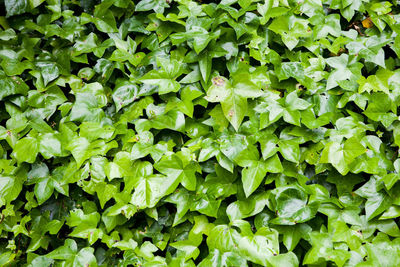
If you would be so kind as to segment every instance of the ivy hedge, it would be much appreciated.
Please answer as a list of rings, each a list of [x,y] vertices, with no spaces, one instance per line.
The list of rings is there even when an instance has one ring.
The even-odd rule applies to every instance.
[[[398,152],[400,144],[400,59],[400,2],[375,0],[197,0],[0,0],[0,266],[83,266],[274,266],[279,267],[302,266],[400,266],[400,161]]]

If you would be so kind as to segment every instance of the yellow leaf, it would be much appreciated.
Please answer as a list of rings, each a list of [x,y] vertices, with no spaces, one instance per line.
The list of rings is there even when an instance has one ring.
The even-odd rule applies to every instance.
[[[366,28],[372,28],[374,25],[370,18],[369,17],[365,19],[362,21],[362,24],[365,29]]]

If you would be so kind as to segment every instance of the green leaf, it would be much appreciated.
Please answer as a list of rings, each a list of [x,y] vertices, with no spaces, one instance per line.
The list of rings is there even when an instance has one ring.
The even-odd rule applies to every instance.
[[[81,267],[92,266],[97,267],[97,261],[94,255],[94,249],[90,247],[88,247],[80,250],[75,257],[73,262],[73,266],[77,266]]]
[[[351,256],[350,252],[344,249],[337,248],[337,249],[334,248],[332,240],[328,233],[324,233],[312,232],[310,234],[312,249],[307,252],[303,261],[303,264],[317,264],[320,258],[326,258],[335,263],[339,266],[343,266],[344,264]]]
[[[175,60],[169,60],[162,58],[157,58],[158,65],[161,66],[161,70],[153,70],[145,74],[140,80],[144,83],[154,85],[158,85],[158,94],[166,94],[172,92],[177,92],[181,87],[179,83],[175,79],[182,73],[182,69],[180,63]]]
[[[26,162],[31,163],[35,162],[37,155],[39,151],[39,146],[38,142],[35,138],[31,137],[24,137],[17,142],[14,148],[13,155],[18,162]]]
[[[300,149],[298,143],[292,140],[281,140],[279,144],[279,150],[284,158],[292,162],[298,163],[300,159]]]
[[[231,221],[238,220],[236,219],[241,219],[255,215],[261,212],[264,208],[268,202],[268,196],[267,194],[259,193],[261,194],[256,194],[251,196],[247,199],[239,200],[230,204],[227,208],[227,214]]]
[[[285,225],[292,225],[310,220],[314,217],[317,211],[318,207],[318,203],[307,203],[307,198],[305,192],[297,187],[291,186],[285,187],[280,187],[276,189],[275,199],[276,203],[276,212],[278,217],[272,220],[273,223]]]
[[[387,193],[383,191],[379,191],[375,180],[373,178],[355,192],[362,197],[367,198],[367,202],[365,204],[365,210],[367,219],[370,220],[380,214],[388,208],[389,208],[392,203],[392,198]]]
[[[200,171],[197,164],[194,162],[192,162],[186,158],[178,157],[180,156],[173,155],[173,156],[165,158],[160,161],[154,165],[154,168],[160,172],[176,180],[180,181],[185,188],[189,190],[195,190],[196,186],[196,177],[195,173]]]
[[[98,98],[91,94],[85,93],[78,93],[76,96],[76,101],[71,109],[70,118],[73,122],[74,120],[83,122],[84,121],[89,121],[100,122],[105,116],[104,112],[101,108],[103,107],[102,101],[101,103]]]
[[[251,164],[242,171],[242,177],[243,187],[246,197],[250,196],[259,186],[266,175],[267,171],[267,165],[265,162],[259,161],[252,161]]]
[[[329,90],[339,85],[340,87],[343,82],[355,83],[360,75],[360,71],[363,65],[361,64],[346,54],[343,54],[337,57],[331,57],[326,59],[326,63],[333,68],[336,69],[330,73],[326,85],[326,89]],[[347,89],[353,91],[351,86]]]
[[[75,241],[71,239],[66,239],[65,242],[64,246],[61,246],[57,248],[45,256],[52,259],[63,260],[67,260],[73,258],[77,252],[77,245]]]
[[[388,237],[382,234],[378,235],[372,243],[366,244],[366,248],[368,255],[366,264],[375,264],[379,266],[384,266],[387,264],[396,264],[400,263],[400,258],[398,253],[400,249],[397,240],[394,242],[390,242]]]
[[[21,191],[24,181],[26,178],[21,173],[17,173],[16,175],[11,176],[1,175],[0,186],[0,198],[1,198],[5,199],[8,203],[16,199]]]
[[[274,19],[273,22],[269,25],[269,29],[276,33],[280,35],[284,44],[291,50],[297,45],[299,41],[299,37],[305,37],[310,35],[311,31],[308,27],[308,21],[304,19],[301,19],[293,15],[292,16],[288,15],[283,15],[285,16],[280,16]]]
[[[6,0],[5,3],[7,17],[8,17],[21,14],[27,12],[29,8],[27,0]]]
[[[135,187],[135,191],[131,198],[130,203],[136,206],[141,209],[146,208],[151,208],[155,206],[162,197],[169,194],[175,190],[179,183],[178,177],[172,176],[167,177],[160,175],[153,175],[145,178],[138,182]]]
[[[14,78],[7,77],[0,72],[0,85],[2,89],[0,92],[0,100],[8,96],[18,94],[26,95],[28,91],[28,87],[23,81],[23,80],[18,77],[12,77]]]
[[[235,129],[237,131],[247,111],[247,102],[246,98],[253,98],[261,96],[262,92],[255,84],[250,81],[242,80],[236,78],[232,83],[224,77],[218,76],[212,79],[212,84],[207,91],[207,95],[206,99],[211,102],[221,102],[222,109],[225,116]]]
[[[372,98],[368,105],[367,109],[364,112],[365,115],[372,120],[376,121],[380,121],[386,127],[390,126],[391,123],[397,119],[397,117],[394,113],[390,112],[391,108],[391,101],[389,97],[385,94],[381,92],[380,93],[376,93],[372,94]]]
[[[52,179],[49,177],[43,177],[40,182],[38,182],[35,186],[35,190],[34,190],[36,198],[37,198],[38,202],[39,205],[43,203],[48,199],[49,199],[53,192],[54,188],[53,179]]]
[[[258,264],[266,265],[274,254],[278,254],[276,245],[278,244],[278,233],[273,230],[267,230],[266,228],[262,228],[254,234],[251,232],[250,225],[243,221],[237,221],[238,226],[241,231],[240,233],[226,225],[221,225],[214,227],[211,231],[207,241],[208,246],[211,248],[226,252],[236,252],[246,259]]]
[[[137,242],[135,240],[131,239],[127,240],[129,241],[120,241],[113,245],[113,247],[120,248],[118,249],[125,250],[134,250],[137,246]]]
[[[153,10],[157,13],[163,13],[165,7],[169,7],[169,6],[165,1],[161,0],[142,0],[136,5],[135,10],[136,11],[146,11]]]
[[[281,226],[278,231],[283,233],[283,242],[286,247],[288,251],[292,251],[297,245],[301,239],[306,238],[307,238],[308,234],[312,231],[311,227],[307,224],[302,223],[304,224],[297,224],[293,226]]]
[[[349,164],[353,162],[355,158],[359,156],[366,152],[365,147],[361,145],[359,141],[355,138],[348,139],[342,144],[336,142],[332,142],[328,143],[322,152],[320,160],[320,163],[330,163],[343,175],[347,174],[350,171]]]
[[[199,266],[202,267],[210,266],[214,267],[221,266],[238,266],[242,267],[247,266],[247,261],[239,255],[237,253],[231,252],[221,252],[217,249],[215,249],[203,260],[200,262]]]
[[[41,153],[43,157],[47,159],[53,157],[61,156],[63,153],[61,141],[59,136],[51,133],[47,133],[47,134],[40,135],[38,139],[39,145],[39,152]]]
[[[159,94],[166,94],[170,92],[175,92],[179,91],[180,87],[180,84],[168,75],[162,72],[156,71],[152,71],[144,75],[141,79],[141,81],[147,84],[156,85],[158,85],[159,90]]]
[[[112,96],[118,112],[122,107],[123,107],[128,105],[134,101],[138,96],[138,87],[136,84],[129,82],[121,82],[118,87],[116,87],[114,92]]]
[[[97,140],[91,143],[90,144],[89,140],[83,137],[77,137],[72,140],[72,142],[68,144],[67,148],[73,156],[79,168],[83,163],[86,160],[93,156],[106,153],[111,148],[117,147],[117,143],[114,140],[106,144],[103,140]]]

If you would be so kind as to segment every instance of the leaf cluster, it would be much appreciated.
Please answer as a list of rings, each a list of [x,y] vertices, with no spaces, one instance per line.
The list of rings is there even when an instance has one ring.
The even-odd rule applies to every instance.
[[[366,0],[226,0],[219,1],[167,0],[0,0],[0,266],[216,266],[400,266],[400,161],[398,153],[400,142],[399,108],[400,104],[400,9],[398,1]]]

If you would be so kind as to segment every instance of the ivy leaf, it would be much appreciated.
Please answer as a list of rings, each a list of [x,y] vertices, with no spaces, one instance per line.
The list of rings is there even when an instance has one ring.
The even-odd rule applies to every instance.
[[[200,171],[196,163],[190,161],[186,158],[181,157],[174,155],[170,156],[172,157],[165,158],[160,161],[154,166],[158,171],[179,181],[180,181],[185,188],[192,191],[196,189],[196,177],[195,173]]]
[[[257,189],[268,172],[277,173],[283,171],[281,163],[278,156],[274,154],[274,156],[270,158],[265,161],[251,161],[249,165],[242,170],[242,177],[243,187],[246,197],[248,197]]]
[[[212,84],[208,90],[206,99],[211,102],[221,102],[222,109],[225,116],[235,129],[237,131],[247,111],[247,98],[255,98],[261,96],[262,92],[255,84],[250,81],[243,81],[239,79],[234,80],[233,84],[224,77],[218,76],[212,79]]]
[[[381,233],[372,243],[367,243],[366,247],[368,255],[367,264],[375,264],[384,265],[388,263],[391,264],[393,263],[396,264],[400,262],[400,258],[398,255],[399,247],[397,243],[391,242],[389,241],[389,237]]]
[[[177,212],[175,215],[173,225],[177,225],[181,221],[183,217],[189,210],[191,206],[192,196],[188,191],[184,189],[181,189],[166,198],[166,201],[172,203],[176,204],[177,208]]]
[[[385,94],[389,94],[389,83],[388,83],[390,79],[393,74],[391,71],[385,69],[381,69],[374,75],[368,76],[367,78],[361,77],[361,79],[359,82],[360,86],[359,89],[359,93],[367,92],[369,93],[372,91],[376,92],[381,91],[387,93]]]
[[[330,73],[326,86],[327,90],[334,88],[335,86],[343,84],[343,82],[347,81],[350,83],[349,87],[343,88],[349,90],[353,90],[353,86],[350,86],[353,82],[354,84],[360,75],[361,77],[360,73],[362,66],[361,64],[346,54],[343,54],[338,57],[333,57],[326,59],[327,64],[336,69]]]
[[[317,211],[318,207],[318,203],[307,203],[306,195],[303,190],[293,186],[289,186],[285,187],[281,187],[276,189],[275,199],[276,203],[276,213],[279,216],[271,221],[275,223],[283,225],[292,225],[310,220],[314,217]]]
[[[383,49],[381,47],[385,46],[389,41],[388,39],[380,38],[373,36],[369,38],[364,38],[361,40],[353,41],[346,45],[346,46],[351,54],[356,55],[363,58],[368,62],[372,62],[384,68],[385,68],[385,64],[384,53]]]
[[[16,199],[20,192],[21,192],[23,184],[26,178],[26,176],[24,177],[23,173],[17,171],[16,175],[10,176],[3,175],[1,176],[0,189],[0,197],[10,202]]]
[[[8,17],[21,14],[27,12],[29,8],[27,0],[11,0],[9,1],[5,1],[6,12],[7,16]]]
[[[155,206],[162,197],[169,194],[175,190],[179,183],[178,177],[173,176],[167,177],[160,175],[152,175],[140,180],[135,187],[135,191],[131,198],[130,203],[136,206],[141,209],[146,208],[151,208]]]
[[[38,142],[35,138],[31,137],[24,137],[17,142],[14,148],[13,155],[18,161],[19,162],[26,162],[31,163],[35,162],[37,155],[39,151],[39,147]]]
[[[165,1],[161,0],[140,0],[142,1],[138,2],[135,8],[135,11],[146,11],[153,10],[157,13],[163,13],[165,8],[170,6]]]
[[[305,37],[311,35],[311,31],[308,27],[308,21],[304,19],[299,18],[293,15],[292,16],[288,15],[284,15],[278,17],[274,19],[272,23],[270,24],[269,29],[276,33],[280,35],[284,44],[291,50],[298,44],[300,37]]]
[[[158,65],[162,66],[160,70],[153,70],[145,74],[140,80],[144,83],[154,85],[158,85],[159,91],[158,89],[159,94],[166,94],[170,92],[177,92],[181,87],[179,83],[175,79],[180,75],[182,70],[179,62],[175,60],[170,61],[163,58],[157,58]]]
[[[112,96],[117,109],[117,111],[133,102],[138,96],[138,91],[139,89],[137,85],[133,83],[129,82],[122,82],[118,84],[118,85],[115,89]]]
[[[45,256],[52,259],[63,260],[67,260],[74,257],[76,254],[78,249],[77,246],[76,242],[72,239],[66,239],[64,245],[57,248]]]
[[[76,101],[73,106],[71,110],[70,116],[71,120],[84,121],[91,121],[100,122],[105,116],[104,111],[101,109],[103,105],[94,95],[86,93],[78,93],[76,97]]]
[[[279,142],[279,150],[283,157],[288,160],[295,163],[299,162],[300,158],[300,149],[298,143],[292,140],[283,140]]]
[[[304,259],[303,264],[310,264],[317,263],[320,257],[327,257],[329,254],[329,260],[335,262],[337,265],[342,266],[349,259],[351,255],[349,251],[340,248],[336,249],[333,247],[333,243],[328,233],[320,233],[314,232],[310,234],[311,242],[314,245],[311,250],[308,251]]]
[[[364,148],[357,139],[353,137],[348,139],[342,144],[336,142],[332,142],[328,143],[322,152],[320,160],[320,163],[330,163],[343,175],[347,174],[350,171],[349,164],[353,162],[355,158],[361,155],[366,152],[365,146]]]
[[[376,93],[372,94],[372,97],[367,108],[364,112],[365,115],[372,120],[376,121],[380,121],[386,127],[387,127],[393,123],[397,118],[397,117],[394,113],[390,112],[391,108],[391,101],[388,95],[385,94],[381,92],[380,93]]]
[[[368,221],[380,214],[389,207],[392,203],[392,198],[386,192],[380,191],[377,182],[373,179],[369,181],[355,192],[362,197],[367,198],[367,201],[365,205],[366,217]]]
[[[252,163],[242,171],[242,176],[243,188],[245,192],[246,197],[247,197],[257,189],[266,175],[267,171],[267,166],[265,162],[259,161],[252,161]]]
[[[210,253],[199,265],[200,267],[211,266],[215,267],[220,266],[247,266],[247,261],[236,253],[232,252],[226,252],[222,253],[217,249],[216,249]]]
[[[0,92],[0,100],[8,96],[17,94],[26,95],[28,91],[28,87],[27,86],[19,77],[15,77],[11,78],[6,76],[0,72],[0,85],[3,89]]]

